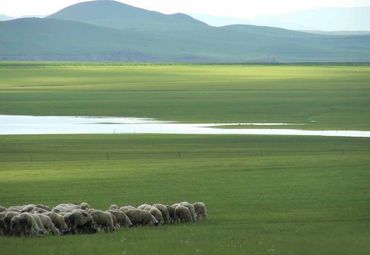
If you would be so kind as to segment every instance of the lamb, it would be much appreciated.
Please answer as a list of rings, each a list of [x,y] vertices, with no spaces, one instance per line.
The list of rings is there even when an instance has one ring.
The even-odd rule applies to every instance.
[[[153,204],[153,207],[157,208],[162,213],[163,219],[165,224],[167,224],[171,223],[171,218],[169,214],[169,212],[167,208],[168,207],[162,204]]]
[[[125,212],[126,214],[129,218],[134,226],[143,225],[143,226],[147,226],[147,225],[151,226],[155,225],[156,226],[159,224],[156,218],[148,211],[137,209],[132,209]]]
[[[64,219],[64,217],[56,213],[52,212],[47,212],[43,214],[48,215],[46,216],[50,217],[50,218],[57,229],[59,230],[60,234],[64,234],[68,232],[69,230],[69,229]]]
[[[201,202],[195,202],[193,205],[198,218],[199,219],[204,218],[202,219],[207,219],[208,215],[207,210],[205,203]]]
[[[129,218],[128,217],[124,212],[117,210],[108,210],[108,212],[109,212],[117,218],[117,223],[121,226],[125,228],[131,228],[133,225]]]
[[[193,218],[192,218],[190,210],[185,206],[181,205],[177,205],[175,209],[175,220],[178,222],[187,222],[185,223],[193,222]]]
[[[101,228],[106,232],[112,232],[115,230],[113,222],[112,215],[108,212],[106,212],[98,210],[93,210],[91,213],[92,218],[99,228]]]

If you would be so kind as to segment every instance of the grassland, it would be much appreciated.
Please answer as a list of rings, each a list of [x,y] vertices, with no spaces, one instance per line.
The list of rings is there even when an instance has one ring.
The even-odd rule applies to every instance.
[[[344,138],[218,136],[149,136],[107,135],[103,136],[16,136],[0,137],[0,186],[1,202],[5,205],[42,202],[52,205],[67,201],[86,201],[98,208],[106,208],[112,203],[135,204],[160,201],[167,204],[182,200],[204,200],[209,206],[210,220],[192,225],[165,226],[155,229],[141,228],[107,235],[51,237],[38,239],[16,239],[0,238],[0,244],[3,254],[101,254],[103,250],[108,254],[173,254],[174,250],[181,254],[322,254],[367,254],[370,250],[370,203],[369,140]]]
[[[370,86],[370,66],[237,66],[145,65],[101,65],[67,64],[42,64],[2,63],[0,67],[0,114],[65,115],[85,115],[150,117],[168,120],[194,122],[280,122],[307,123],[307,129],[347,129],[370,130]]]
[[[121,230],[117,233],[82,236],[49,237],[36,239],[14,239],[0,237],[0,254],[257,254],[308,255],[329,254],[370,254],[370,140],[361,138],[302,137],[145,135],[43,135],[39,136],[0,136],[0,205],[8,205],[41,202],[52,206],[62,202],[87,201],[96,208],[107,208],[111,203],[132,204],[202,200],[208,204],[210,216],[209,220],[193,224]],[[370,130],[369,113],[370,66],[163,66],[52,64],[18,64],[2,63],[0,67],[0,114],[72,115],[116,115],[146,117],[193,122],[281,122],[308,123],[309,128]]]

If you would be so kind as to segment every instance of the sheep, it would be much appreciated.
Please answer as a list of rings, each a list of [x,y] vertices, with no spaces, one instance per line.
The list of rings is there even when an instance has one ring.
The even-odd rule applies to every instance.
[[[114,204],[112,204],[109,209],[110,210],[119,210],[120,208],[118,205]]]
[[[124,212],[117,210],[109,210],[107,211],[114,215],[117,219],[118,224],[123,227],[126,228],[131,228],[133,225],[129,218],[128,217]]]
[[[178,222],[187,222],[185,223],[193,222],[193,221],[190,210],[185,206],[181,205],[177,205],[175,209],[175,220]]]
[[[22,214],[24,212],[32,212],[36,207],[37,206],[33,204],[29,204],[27,205],[23,205],[21,210]]]
[[[3,206],[0,205],[0,212],[3,212],[7,211],[7,208]]]
[[[13,217],[18,215],[21,213],[14,211],[7,211],[5,214],[4,218],[3,216],[3,233],[4,235],[8,235],[10,234],[11,220]]]
[[[33,218],[39,229],[42,234],[47,234],[48,232],[45,228],[40,216],[37,214],[33,214],[29,213],[29,215]]]
[[[148,204],[143,204],[137,207],[137,209],[143,210],[148,210],[146,211],[150,210],[152,206]]]
[[[164,219],[162,214],[160,210],[155,207],[151,207],[149,211],[157,220],[158,222],[158,224],[162,224],[164,223]]]
[[[113,222],[112,216],[109,212],[105,212],[100,210],[93,210],[91,213],[92,218],[99,228],[101,228],[106,232],[112,232],[115,230]]]
[[[72,234],[85,234],[96,233],[98,230],[97,224],[94,221],[91,215],[87,212],[80,209],[77,209],[67,213],[64,216],[64,218],[66,223],[69,227]]]
[[[4,230],[5,232],[5,224],[4,219],[7,212],[6,211],[2,211],[1,213],[0,211],[0,236],[5,235]]]
[[[49,233],[53,234],[54,235],[60,235],[60,232],[56,227],[52,221],[50,217],[44,214],[37,214],[41,221],[45,230]]]
[[[116,216],[108,211],[105,211],[111,215],[113,222],[114,230],[118,230],[120,228],[120,224],[119,224]]]
[[[152,206],[156,208],[161,211],[164,221],[165,224],[167,224],[171,223],[171,218],[169,214],[169,212],[167,208],[168,207],[162,204],[153,204]]]
[[[11,220],[10,225],[10,235],[17,236],[40,236],[44,234],[43,230],[39,228],[39,226],[36,222],[34,216],[33,218],[32,214],[28,213],[24,213],[18,214],[14,216]]]
[[[64,234],[68,232],[69,229],[64,219],[64,217],[59,214],[52,212],[47,212],[43,214],[48,215],[46,216],[50,217],[50,218],[55,226],[59,230],[60,234]]]
[[[90,209],[90,205],[86,202],[82,202],[80,205],[80,209],[85,210],[86,210]]]
[[[150,225],[150,226],[154,225],[157,226],[158,224],[158,222],[156,218],[148,211],[137,209],[132,209],[125,212],[126,214],[129,218],[134,226],[142,225],[145,226]]]
[[[171,222],[174,223],[175,221],[175,207],[171,205],[166,205],[169,215]]]
[[[179,203],[179,204],[188,208],[190,212],[191,216],[193,222],[197,220],[197,218],[198,218],[196,213],[195,210],[194,206],[188,202],[183,202]]]
[[[40,208],[50,212],[51,210],[49,206],[42,204],[38,204],[37,203],[36,208]]]
[[[129,205],[125,206],[120,207],[120,209],[119,210],[123,212],[125,212],[129,210],[134,210],[138,208],[135,208],[135,207],[131,205]]]
[[[201,202],[197,202],[193,203],[194,208],[198,218],[199,219],[204,218],[202,219],[207,219],[208,215],[207,210],[205,203]]]
[[[81,209],[80,206],[80,205],[73,204],[69,203],[70,204],[60,204],[54,207],[51,211],[54,212],[58,213],[65,212],[72,212],[72,211],[77,209]]]
[[[8,211],[19,212],[21,212],[23,208],[23,206],[12,206],[8,208]]]

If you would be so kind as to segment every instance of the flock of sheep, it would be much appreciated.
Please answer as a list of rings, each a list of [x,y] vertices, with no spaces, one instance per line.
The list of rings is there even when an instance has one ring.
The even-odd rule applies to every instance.
[[[177,203],[172,205],[154,204],[153,205],[145,204],[141,205],[136,208],[132,206],[123,206],[111,205],[109,209],[105,211],[93,209],[88,203],[84,202],[79,205],[75,204],[61,204],[51,209],[48,206],[40,204],[36,205],[33,204],[20,206],[14,206],[7,208],[0,206],[0,236],[37,237],[49,234],[57,235],[72,234],[86,234],[97,233],[98,231],[113,232],[121,227],[128,228],[135,226],[157,226],[163,224],[170,224],[183,222],[188,223],[207,218],[207,210],[206,205],[202,202],[191,203],[185,202]]]

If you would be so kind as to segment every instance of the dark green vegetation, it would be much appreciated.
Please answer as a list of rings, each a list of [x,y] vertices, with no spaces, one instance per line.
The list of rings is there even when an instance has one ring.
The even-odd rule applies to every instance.
[[[170,65],[138,65],[44,64],[2,63],[0,67],[0,114],[7,114],[109,116],[145,117],[157,118],[162,120],[204,123],[225,122],[286,122],[308,124],[299,128],[312,129],[343,129],[370,130],[370,89],[369,85],[370,75],[370,67],[366,66],[266,66]]]
[[[113,1],[93,1],[74,5],[44,19],[21,19],[10,21],[0,22],[0,59],[72,60],[144,61],[155,62],[287,62],[318,61],[341,62],[354,61],[358,62],[370,61],[370,35],[348,36],[320,35],[293,31],[276,28],[241,25],[227,26],[220,28],[209,26],[184,14],[165,15],[160,13],[144,10]]]
[[[0,238],[1,254],[175,254],[241,254],[313,254],[368,254],[370,250],[370,187],[369,182],[370,148],[369,139],[297,137],[205,136],[150,136],[102,135],[98,136],[26,136],[0,137],[0,197],[3,205],[43,202],[52,205],[63,202],[87,201],[95,207],[106,208],[112,203],[129,204],[151,203],[158,201],[169,203],[182,200],[203,200],[208,204],[210,217],[208,221],[195,224],[121,230],[117,233],[80,236],[49,237],[37,239],[20,239]]]

